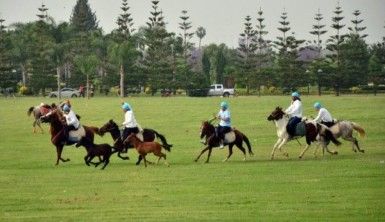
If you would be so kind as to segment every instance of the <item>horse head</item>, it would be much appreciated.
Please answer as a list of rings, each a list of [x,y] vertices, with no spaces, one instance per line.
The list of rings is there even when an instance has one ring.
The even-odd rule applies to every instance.
[[[211,123],[211,121],[203,121],[201,126],[200,129],[200,137],[202,140],[205,136],[207,137],[213,134],[214,132],[215,134],[215,128]]]
[[[100,134],[103,135],[107,132],[113,132],[111,131],[115,130],[119,131],[119,128],[117,124],[111,119],[99,129]]]
[[[125,145],[131,144],[135,146],[136,143],[140,142],[139,138],[137,138],[137,136],[133,133],[131,133],[123,142],[124,146]]]
[[[282,109],[282,108],[278,106],[278,107],[275,108],[275,109],[267,118],[268,121],[273,121],[281,119],[285,114],[285,113]]]

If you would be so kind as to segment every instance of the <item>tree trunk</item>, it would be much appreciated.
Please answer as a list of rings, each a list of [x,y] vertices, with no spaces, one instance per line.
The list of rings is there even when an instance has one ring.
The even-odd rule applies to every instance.
[[[321,86],[322,85],[318,84],[318,96],[321,96]]]
[[[22,82],[23,86],[26,86],[27,79],[27,75],[26,70],[24,66],[25,65],[20,65],[21,67],[22,78]]]
[[[87,99],[91,98],[89,96],[89,86],[90,88],[89,80],[89,76],[87,73],[86,77],[86,81],[87,89],[86,88]]]
[[[120,69],[120,95],[123,99],[124,95],[124,73],[123,64],[121,64]]]
[[[57,75],[57,80],[58,96],[58,100],[60,103],[61,97],[61,92],[60,94],[61,90],[60,77],[61,77],[60,74],[60,67],[58,66],[56,67]]]

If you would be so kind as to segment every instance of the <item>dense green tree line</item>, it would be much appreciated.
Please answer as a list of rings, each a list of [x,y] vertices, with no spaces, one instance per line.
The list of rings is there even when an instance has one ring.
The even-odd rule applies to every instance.
[[[178,33],[168,32],[160,1],[154,0],[149,11],[148,21],[135,31],[133,27],[134,23],[127,0],[121,1],[121,13],[116,16],[116,29],[106,34],[98,25],[97,15],[91,9],[87,0],[78,0],[73,9],[69,22],[56,23],[49,13],[49,9],[44,5],[39,6],[36,22],[10,24],[7,28],[4,19],[0,18],[0,89],[11,88],[25,94],[45,94],[45,90],[53,90],[66,86],[76,88],[84,84],[88,90],[91,85],[103,92],[107,92],[114,87],[121,96],[125,96],[132,89],[141,89],[153,94],[160,90],[168,89],[175,93],[180,89],[185,90],[208,87],[210,83],[223,83],[230,86],[234,84],[239,88],[245,88],[247,94],[255,92],[261,95],[262,88],[270,93],[285,92],[317,85],[320,96],[325,89],[333,90],[338,96],[342,90],[370,85],[375,93],[380,85],[385,84],[385,41],[370,45],[366,41],[365,27],[359,10],[353,11],[354,19],[349,22],[344,21],[344,12],[341,6],[337,5],[332,18],[331,31],[327,32],[321,12],[315,13],[313,29],[309,31],[315,39],[304,40],[298,39],[290,24],[290,13],[283,10],[277,29],[282,33],[273,40],[266,39],[267,29],[273,27],[266,27],[262,9],[257,10],[255,16],[245,16],[244,29],[240,34],[238,48],[230,48],[224,44],[202,45],[206,32],[205,28],[194,23],[187,10],[181,12]],[[197,46],[192,40],[195,35],[198,40]],[[346,25],[347,31],[343,32]]]

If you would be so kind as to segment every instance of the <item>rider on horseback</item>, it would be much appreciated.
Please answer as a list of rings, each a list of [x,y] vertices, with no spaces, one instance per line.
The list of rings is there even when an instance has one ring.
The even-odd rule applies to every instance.
[[[225,134],[231,131],[231,117],[230,112],[228,108],[228,103],[223,101],[220,105],[221,108],[219,112],[218,113],[216,118],[220,120],[217,130],[217,135],[220,139],[220,148],[223,148],[224,138],[225,138]]]
[[[318,115],[317,116],[314,120],[316,122],[320,122],[322,124],[327,125],[325,126],[330,127],[334,125],[334,122],[332,117],[330,113],[326,108],[322,107],[321,103],[320,102],[316,102],[314,105],[315,110],[318,111]]]
[[[286,114],[289,115],[290,118],[286,127],[287,132],[291,138],[295,136],[295,132],[296,126],[302,119],[302,115],[303,111],[302,104],[300,97],[300,95],[298,92],[294,92],[290,95],[292,96],[292,100],[291,104],[285,111]]]
[[[123,136],[122,141],[124,141],[129,135],[133,133],[135,134],[139,133],[139,129],[138,124],[135,118],[133,111],[131,107],[128,103],[124,102],[122,106],[123,112],[125,113],[124,116],[124,121],[122,124],[124,127],[122,138]]]
[[[68,141],[69,137],[69,131],[79,129],[80,123],[76,115],[73,110],[72,110],[68,104],[64,104],[63,107],[63,115],[65,118],[66,122],[65,133],[66,141]]]

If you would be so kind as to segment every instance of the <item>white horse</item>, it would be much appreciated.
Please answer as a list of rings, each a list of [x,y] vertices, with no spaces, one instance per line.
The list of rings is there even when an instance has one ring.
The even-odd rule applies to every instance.
[[[309,121],[305,123],[306,134],[306,138],[307,146],[303,150],[299,156],[300,159],[309,148],[312,142],[318,141],[321,146],[331,154],[337,154],[337,151],[330,151],[327,146],[328,142],[331,141],[338,146],[341,142],[337,141],[331,132],[326,126]],[[274,155],[277,148],[281,151],[281,148],[289,141],[303,136],[298,136],[294,138],[290,137],[286,129],[289,119],[288,115],[279,107],[275,107],[277,108],[268,116],[267,120],[274,121],[277,129],[277,134],[278,138],[273,148],[271,155],[271,159],[274,159]],[[285,151],[283,155],[288,157],[287,151]]]
[[[340,137],[345,140],[348,141],[352,142],[352,150],[355,152],[360,151],[358,152],[364,153],[365,151],[359,147],[358,142],[358,140],[354,137],[353,136],[353,132],[354,130],[358,132],[361,138],[365,137],[366,134],[364,129],[359,125],[356,123],[350,121],[344,120],[342,121],[336,121],[336,122],[333,126],[329,127],[330,131],[332,132],[334,137],[338,139]]]

